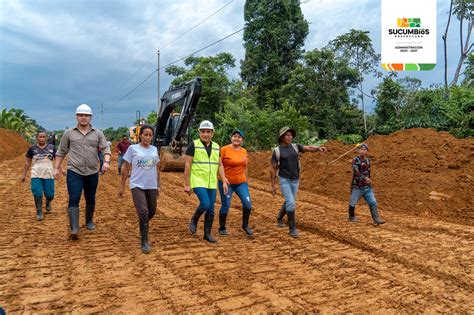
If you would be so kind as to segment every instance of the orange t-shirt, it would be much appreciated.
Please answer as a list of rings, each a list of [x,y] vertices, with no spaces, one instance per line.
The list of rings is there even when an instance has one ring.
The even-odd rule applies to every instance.
[[[245,171],[247,166],[248,160],[247,150],[242,147],[238,150],[233,149],[231,144],[221,147],[221,157],[224,168],[226,178],[228,179],[229,183],[234,184],[239,184],[247,181]]]

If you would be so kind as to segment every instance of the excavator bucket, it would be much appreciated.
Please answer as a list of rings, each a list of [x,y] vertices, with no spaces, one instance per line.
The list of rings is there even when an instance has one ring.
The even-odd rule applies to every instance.
[[[183,172],[185,167],[184,153],[180,154],[172,152],[171,147],[167,146],[160,147],[160,171],[167,172]]]

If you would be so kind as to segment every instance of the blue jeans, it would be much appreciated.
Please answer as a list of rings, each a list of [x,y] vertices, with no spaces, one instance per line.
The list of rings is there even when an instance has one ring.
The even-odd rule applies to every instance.
[[[285,199],[285,209],[287,212],[291,212],[295,210],[296,205],[295,202],[299,184],[299,179],[297,180],[292,180],[279,176],[280,182],[280,188],[281,192]]]
[[[218,185],[221,199],[221,203],[220,214],[227,214],[231,204],[232,195],[234,191],[238,196],[241,200],[243,209],[249,210],[252,208],[250,196],[247,181],[239,184],[230,184],[228,187],[228,192],[226,196],[224,193],[222,181],[218,181]]]
[[[118,169],[121,169],[122,168],[123,158],[123,154],[118,154]]]
[[[209,189],[201,187],[195,187],[197,188],[193,188],[193,191],[197,196],[200,202],[199,206],[198,206],[197,210],[201,212],[206,212],[211,215],[214,215],[214,207],[216,199],[216,189]]]
[[[77,173],[71,170],[67,170],[67,188],[69,195],[69,202],[68,207],[79,207],[79,203],[83,189],[87,205],[95,205],[95,196],[98,184],[98,173],[93,174],[88,176],[84,176]]]
[[[377,202],[374,195],[372,188],[369,186],[365,187],[359,188],[352,188],[351,193],[349,204],[351,206],[355,207],[362,196],[365,200],[369,206],[377,206]]]
[[[42,197],[44,192],[45,197],[49,200],[52,200],[54,197],[54,179],[53,179],[31,178],[31,189],[33,196],[38,197]]]

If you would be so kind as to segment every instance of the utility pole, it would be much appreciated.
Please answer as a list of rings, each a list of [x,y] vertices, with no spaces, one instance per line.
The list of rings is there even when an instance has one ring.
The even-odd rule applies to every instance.
[[[160,50],[158,50],[157,53],[157,111],[156,109],[157,116],[157,120],[158,118],[160,107]]]
[[[103,110],[103,102],[101,102],[101,130],[103,130],[103,113],[104,115]]]

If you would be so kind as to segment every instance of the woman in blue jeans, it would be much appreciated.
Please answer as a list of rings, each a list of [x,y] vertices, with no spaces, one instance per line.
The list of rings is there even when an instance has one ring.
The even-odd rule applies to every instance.
[[[185,154],[185,165],[184,176],[185,182],[184,191],[190,195],[192,190],[197,196],[200,203],[191,219],[189,226],[189,230],[192,234],[196,234],[197,224],[200,218],[205,212],[204,225],[204,239],[211,243],[218,242],[212,237],[211,233],[214,216],[214,206],[216,198],[217,184],[217,174],[223,181],[223,187],[224,193],[227,193],[228,188],[223,166],[220,156],[220,149],[218,144],[212,141],[214,133],[214,127],[211,121],[205,120],[200,123],[199,130],[199,138],[188,145]]]
[[[300,144],[293,144],[292,141],[296,134],[294,129],[288,127],[284,127],[280,129],[278,141],[279,146],[273,150],[271,161],[271,186],[272,194],[276,195],[276,176],[278,172],[280,183],[280,189],[285,201],[281,208],[277,216],[277,222],[279,227],[284,227],[283,219],[286,213],[288,217],[289,233],[292,237],[299,237],[296,227],[295,210],[296,205],[295,202],[299,184],[300,167],[299,158],[299,153],[310,152],[326,152],[326,148],[317,146],[304,146]]]
[[[225,146],[221,148],[221,158],[225,174],[229,184],[228,192],[225,195],[223,188],[223,182],[219,180],[219,188],[221,200],[221,208],[219,214],[219,223],[220,225],[218,231],[220,235],[229,235],[225,225],[227,216],[230,207],[233,191],[237,194],[241,201],[243,210],[242,215],[242,228],[246,233],[247,235],[252,236],[253,232],[249,225],[249,219],[252,208],[247,179],[248,167],[248,159],[247,150],[241,146],[244,138],[244,133],[239,130],[234,130],[231,135],[231,144]]]

